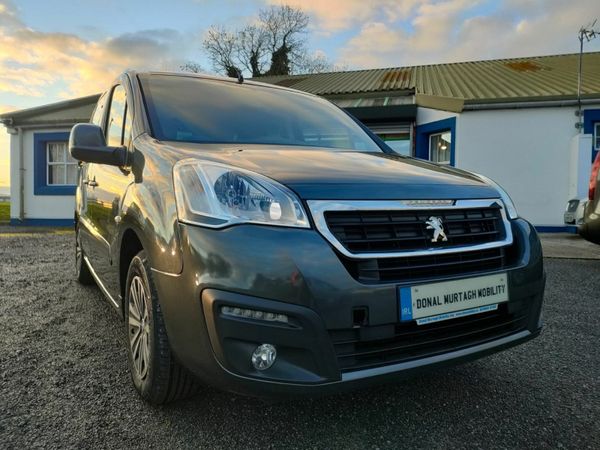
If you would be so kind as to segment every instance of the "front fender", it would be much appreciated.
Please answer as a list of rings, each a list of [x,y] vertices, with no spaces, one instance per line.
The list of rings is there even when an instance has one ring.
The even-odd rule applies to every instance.
[[[121,206],[121,219],[119,230],[118,249],[122,248],[123,238],[128,230],[134,230],[148,256],[152,268],[164,272],[175,274],[181,273],[183,268],[183,262],[178,229],[176,206],[173,186],[171,166],[166,162],[156,162],[143,157],[141,152],[135,151],[132,169],[134,176],[134,181],[128,188],[123,198]]]

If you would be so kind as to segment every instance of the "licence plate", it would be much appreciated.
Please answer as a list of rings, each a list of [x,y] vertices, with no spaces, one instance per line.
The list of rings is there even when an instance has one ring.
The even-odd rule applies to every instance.
[[[508,286],[506,273],[435,283],[418,285],[409,287],[398,287],[400,302],[400,321],[405,322],[415,320],[420,325],[481,313],[497,309],[499,303],[508,301]]]

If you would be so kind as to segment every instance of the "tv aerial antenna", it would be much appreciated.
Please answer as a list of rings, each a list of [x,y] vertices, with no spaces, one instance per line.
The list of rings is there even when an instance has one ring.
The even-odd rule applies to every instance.
[[[583,116],[581,106],[582,73],[583,73],[582,69],[583,51],[584,42],[588,42],[600,36],[600,26],[597,26],[598,19],[596,19],[586,26],[581,27],[578,33],[578,37],[580,44],[578,76],[577,91],[577,101],[578,109],[576,113],[578,120],[575,127],[581,132],[583,128]]]

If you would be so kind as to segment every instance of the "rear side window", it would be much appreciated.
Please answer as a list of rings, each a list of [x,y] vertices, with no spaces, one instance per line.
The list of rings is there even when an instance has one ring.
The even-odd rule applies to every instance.
[[[381,152],[380,148],[350,117],[328,101],[299,93],[273,88],[190,77],[153,75],[140,77],[154,137],[160,140],[208,143],[225,143],[294,145],[377,152]]]

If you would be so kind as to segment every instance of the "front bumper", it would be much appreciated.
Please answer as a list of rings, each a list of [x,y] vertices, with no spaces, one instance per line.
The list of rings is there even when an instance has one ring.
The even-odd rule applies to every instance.
[[[315,230],[305,230],[244,225],[216,231],[181,224],[180,231],[184,256],[184,271],[176,276],[154,271],[154,277],[172,348],[179,360],[205,382],[225,390],[254,395],[272,395],[334,392],[409,375],[422,369],[471,360],[518,344],[535,337],[541,329],[540,315],[545,281],[540,243],[532,226],[523,220],[512,221],[514,241],[512,266],[501,270],[508,273],[510,300],[505,306],[507,314],[519,315],[520,322],[512,328],[504,328],[502,333],[482,335],[476,340],[438,348],[416,356],[387,360],[358,369],[340,369],[339,338],[348,333],[369,344],[389,341],[398,330],[398,312],[397,283],[361,284],[351,276],[331,246]],[[287,324],[227,316],[220,311],[223,305],[287,315],[291,319]],[[250,356],[258,344],[271,343],[277,347],[278,357],[272,368],[261,372],[252,367]],[[369,311],[359,327],[355,310]],[[459,279],[465,276],[452,276],[443,279]]]
[[[578,227],[578,233],[587,240],[600,245],[600,202],[597,201],[596,203],[592,202],[587,203],[586,209],[582,225]]]

